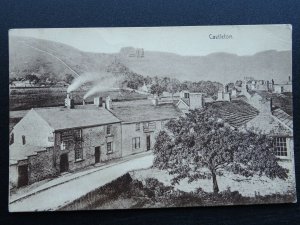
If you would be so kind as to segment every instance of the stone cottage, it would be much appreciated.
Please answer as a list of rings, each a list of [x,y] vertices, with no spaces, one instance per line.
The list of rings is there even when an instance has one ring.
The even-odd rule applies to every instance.
[[[74,106],[70,98],[66,98],[66,107],[37,108],[30,110],[26,115],[13,129],[11,133],[10,158],[10,181],[11,187],[27,185],[46,178],[56,176],[65,172],[78,170],[94,164],[121,157],[122,156],[121,139],[121,121],[106,109],[98,104],[86,105]]]

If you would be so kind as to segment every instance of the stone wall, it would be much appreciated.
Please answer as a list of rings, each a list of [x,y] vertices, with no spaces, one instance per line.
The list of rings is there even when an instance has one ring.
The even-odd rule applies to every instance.
[[[28,178],[29,184],[48,178],[53,177],[57,175],[57,171],[55,167],[54,168],[53,157],[53,148],[47,148],[46,150],[38,151],[36,155],[30,156],[28,158],[28,173],[29,177]]]
[[[150,138],[150,150],[152,150],[154,146],[155,142],[155,139],[158,133],[163,129],[162,121],[152,121],[155,122],[155,129],[152,131],[148,132],[144,132],[143,127],[143,122],[139,123],[140,125],[140,130],[136,131],[136,123],[124,124],[122,124],[122,156],[125,156],[141,152],[143,152],[147,151],[147,137],[149,134]],[[133,138],[137,137],[141,138],[140,139],[140,148],[136,149],[133,148]],[[167,123],[165,122],[167,121],[163,122],[163,123]]]
[[[69,171],[75,171],[86,167],[95,164],[95,147],[100,147],[100,162],[105,162],[113,159],[122,157],[121,149],[122,151],[121,140],[121,123],[116,123],[111,125],[111,134],[109,135],[106,134],[107,130],[107,125],[103,125],[94,127],[86,128],[82,128],[81,144],[83,156],[81,160],[75,160],[75,152],[76,140],[70,140],[70,143],[66,149],[64,150],[61,149],[61,144],[62,142],[60,132],[56,133],[55,138],[55,162],[57,170],[60,171],[60,154],[68,154]],[[112,142],[113,152],[111,153],[107,153],[107,142]]]

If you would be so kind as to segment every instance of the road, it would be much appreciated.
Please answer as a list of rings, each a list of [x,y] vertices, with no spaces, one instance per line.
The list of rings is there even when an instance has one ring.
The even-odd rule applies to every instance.
[[[87,174],[60,184],[41,191],[31,195],[27,197],[14,202],[9,205],[9,211],[12,212],[39,211],[53,211],[58,209],[69,203],[94,190],[110,182],[132,170],[142,169],[151,167],[153,163],[153,154],[148,154],[128,160],[121,161],[110,166],[105,166],[97,170]]]

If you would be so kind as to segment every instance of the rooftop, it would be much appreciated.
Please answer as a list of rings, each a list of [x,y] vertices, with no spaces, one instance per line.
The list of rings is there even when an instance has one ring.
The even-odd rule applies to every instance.
[[[292,116],[293,116],[293,104],[292,93],[288,92],[284,93],[272,93],[265,91],[256,91],[257,94],[264,98],[271,99],[272,97],[272,103],[273,107],[278,108],[279,108],[289,115]]]
[[[163,120],[165,119],[176,118],[182,115],[181,111],[177,107],[170,103],[160,104],[156,106],[153,105],[150,100],[137,100],[134,101],[113,102],[113,106],[112,113],[121,120],[126,123],[140,122],[147,121]]]
[[[292,116],[289,115],[281,109],[279,108],[272,111],[273,116],[274,116],[280,121],[290,128],[291,129],[293,129],[293,120]]]
[[[105,124],[114,123],[120,122],[120,120],[107,110],[102,107],[98,107],[94,105],[78,105],[73,109],[68,109],[64,107],[59,107],[39,108],[31,109],[39,115],[55,130],[59,130],[80,127],[87,127]]]
[[[46,148],[44,147],[29,145],[22,145],[14,143],[15,144],[10,145],[9,150],[9,154],[10,164],[14,164],[18,162],[17,161],[21,160],[25,160],[30,156],[36,155],[37,153],[37,152],[46,150]]]
[[[244,125],[254,118],[258,115],[259,111],[247,103],[242,100],[234,100],[236,101],[226,102],[216,102],[209,104],[212,108],[216,109],[222,119],[229,124],[234,127],[237,128]]]

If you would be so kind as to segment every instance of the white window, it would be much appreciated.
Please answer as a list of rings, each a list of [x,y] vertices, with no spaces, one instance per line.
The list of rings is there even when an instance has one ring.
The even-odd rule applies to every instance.
[[[277,137],[276,136],[274,145],[275,149],[275,155],[278,156],[287,156],[287,145],[286,138],[284,137]]]
[[[66,150],[67,146],[67,142],[66,141],[62,141],[61,144],[61,148],[60,146],[61,150]]]
[[[107,145],[107,154],[109,154],[113,153],[113,149],[112,142],[108,142]]]
[[[83,149],[81,148],[75,148],[75,161],[82,160],[83,158]]]
[[[112,126],[111,125],[107,125],[107,133],[106,131],[107,135],[110,135],[111,133],[111,128]]]
[[[140,147],[140,137],[135,137],[133,138],[132,139],[132,148],[135,149],[139,149]]]

